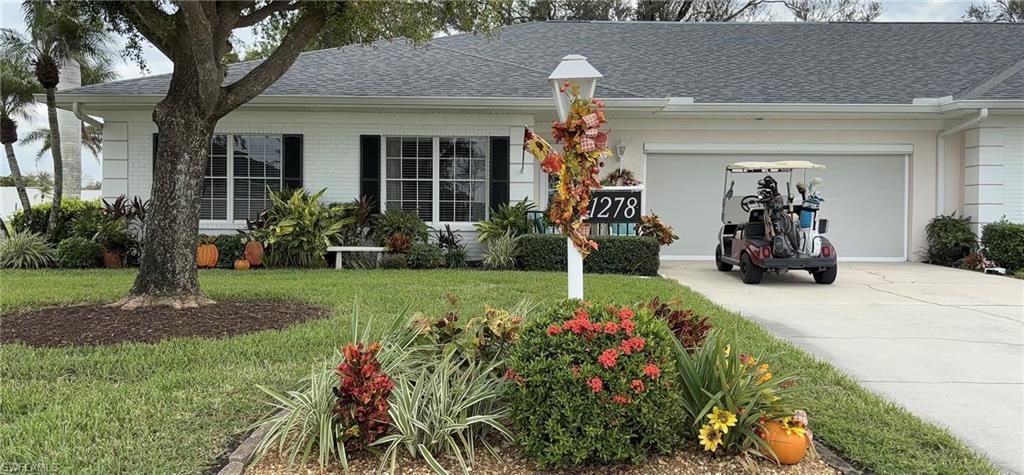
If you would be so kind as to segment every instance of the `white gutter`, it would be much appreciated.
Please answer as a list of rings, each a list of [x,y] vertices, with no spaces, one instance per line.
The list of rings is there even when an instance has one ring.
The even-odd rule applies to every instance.
[[[76,117],[80,120],[96,127],[102,128],[103,124],[90,116],[81,112],[80,105],[79,101],[72,104],[72,111]]]
[[[944,213],[945,163],[944,149],[946,136],[959,132],[967,128],[975,125],[985,120],[989,114],[989,109],[986,107],[979,109],[976,117],[967,120],[950,128],[940,131],[937,136],[937,165],[936,182],[937,186],[936,195],[936,214],[940,215]]]

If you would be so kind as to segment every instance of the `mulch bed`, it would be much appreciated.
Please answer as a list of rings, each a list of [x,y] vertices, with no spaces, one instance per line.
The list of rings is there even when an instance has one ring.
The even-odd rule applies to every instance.
[[[478,460],[471,473],[483,475],[551,475],[557,474],[576,475],[665,475],[669,474],[692,475],[757,473],[762,475],[773,474],[796,475],[837,475],[839,471],[820,460],[811,460],[809,456],[799,464],[788,466],[779,465],[765,459],[734,456],[715,457],[695,450],[681,450],[673,454],[653,457],[638,465],[623,465],[600,467],[593,466],[566,470],[538,470],[530,461],[519,458],[516,453],[502,455],[504,459],[498,460],[486,454],[478,454]],[[314,462],[305,467],[288,467],[287,458],[271,455],[245,470],[246,475],[283,475],[344,474],[342,468],[335,463],[322,471]],[[349,469],[351,474],[378,474],[379,458],[364,456],[350,457]],[[422,461],[399,457],[399,463],[395,475],[434,475],[433,471]],[[451,473],[461,473],[457,465],[445,464]]]
[[[325,308],[301,304],[269,302],[233,302],[227,301],[186,309],[175,310],[169,307],[154,307],[135,310],[125,310],[96,305],[49,308],[0,316],[0,343],[20,343],[36,347],[96,346],[132,342],[152,343],[171,338],[190,337],[222,338],[264,330],[284,328],[297,323],[325,317],[328,313]]]

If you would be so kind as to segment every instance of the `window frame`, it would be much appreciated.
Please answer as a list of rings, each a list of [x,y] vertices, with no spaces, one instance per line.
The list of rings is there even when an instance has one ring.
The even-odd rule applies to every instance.
[[[227,219],[200,219],[200,227],[217,227],[234,228],[247,222],[243,219],[234,219],[234,183],[236,178],[234,172],[234,136],[272,136],[281,139],[281,161],[280,174],[278,178],[281,190],[284,186],[284,133],[250,132],[239,133],[231,132],[214,132],[213,136],[222,135],[226,136],[227,142],[227,191]],[[266,180],[268,178],[255,178],[247,175],[236,179],[253,179]],[[210,150],[208,146],[208,155]]]
[[[387,184],[389,180],[387,176],[387,142],[389,138],[430,137],[432,144],[432,151],[431,156],[432,170],[431,183],[432,187],[431,208],[431,220],[424,222],[429,226],[436,228],[445,225],[450,225],[455,229],[474,229],[473,224],[490,219],[490,184],[491,161],[490,138],[486,136],[451,134],[436,135],[432,134],[409,134],[382,135],[380,143],[380,174],[381,178],[379,186],[381,212],[387,211]],[[449,139],[468,139],[481,141],[484,145],[484,180],[470,180],[473,181],[482,181],[485,187],[484,198],[484,217],[482,221],[441,221],[440,216],[440,185],[442,180],[440,176],[440,141],[442,137]],[[445,179],[445,181],[460,181],[455,179]]]

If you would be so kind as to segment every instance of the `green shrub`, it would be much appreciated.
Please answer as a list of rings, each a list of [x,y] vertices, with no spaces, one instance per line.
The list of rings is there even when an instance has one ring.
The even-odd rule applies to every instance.
[[[517,236],[529,233],[532,227],[527,218],[527,213],[535,208],[534,204],[527,200],[522,200],[514,205],[502,204],[497,209],[492,209],[489,220],[475,224],[478,234],[478,241],[487,242],[501,237],[507,234]]]
[[[374,217],[373,222],[372,234],[377,242],[382,245],[384,244],[386,239],[395,234],[401,234],[407,236],[414,242],[424,242],[427,240],[428,228],[426,224],[417,214],[400,210],[392,209]]]
[[[98,244],[91,240],[80,237],[72,237],[60,242],[57,248],[56,255],[57,261],[61,267],[68,268],[90,268],[100,266],[102,262],[104,249]]]
[[[6,239],[0,240],[0,268],[31,269],[46,267],[54,260],[54,250],[51,244],[41,234],[29,232],[21,232],[13,235]]]
[[[218,267],[234,267],[234,261],[243,257],[246,243],[246,238],[239,234],[222,234],[214,237],[214,243],[218,250]]]
[[[658,241],[652,237],[626,236],[595,236],[591,238],[598,243],[598,249],[594,250],[584,261],[584,271],[590,273],[612,273],[636,275],[657,275],[660,264],[659,255],[660,250]],[[566,267],[567,246],[565,237],[559,234],[531,234],[520,237],[517,265],[521,270],[534,271],[564,271]]]
[[[61,209],[58,215],[54,245],[72,235],[72,225],[82,214],[100,210],[101,206],[98,200],[92,200],[88,201],[74,198],[67,198],[62,200]],[[26,223],[26,215],[24,210],[19,210],[11,217],[11,224],[17,232],[30,232],[45,236],[48,222],[51,203],[43,203],[33,207],[30,212],[30,222]],[[79,236],[90,238],[93,236]]]
[[[784,374],[773,374],[769,365],[750,355],[743,354],[713,331],[703,345],[690,353],[677,347],[679,373],[682,383],[679,388],[688,423],[682,429],[692,442],[700,441],[706,450],[736,452],[752,449],[771,454],[761,435],[763,421],[793,416],[795,407],[803,403],[797,396],[796,376]],[[716,413],[732,420],[726,426],[727,432],[715,427],[708,416]]]
[[[517,382],[509,391],[511,424],[522,452],[543,468],[576,466],[593,463],[637,462],[652,452],[667,453],[680,445],[684,434],[679,429],[687,424],[680,399],[679,378],[675,364],[675,341],[664,321],[657,319],[644,305],[634,309],[596,304],[589,307],[576,301],[568,301],[556,305],[528,323],[519,341],[509,353],[507,377]]]
[[[445,265],[449,268],[462,268],[467,266],[467,251],[464,245],[462,245],[462,238],[458,231],[453,231],[449,225],[445,224],[444,228],[435,230],[435,239],[438,245],[444,251]]]
[[[970,217],[957,218],[954,214],[948,215],[935,216],[926,227],[927,247],[927,258],[930,263],[948,266],[965,257],[973,251],[978,250],[977,237],[970,227]]]
[[[1003,267],[1012,272],[1024,269],[1024,224],[1012,223],[1005,220],[992,223],[983,226],[981,241],[985,256],[998,266]]]
[[[412,245],[407,256],[407,263],[410,268],[417,269],[431,269],[443,267],[446,264],[445,257],[440,247],[430,243],[421,242]]]
[[[268,248],[265,254],[265,261],[268,266],[320,267],[325,265],[324,257],[326,250],[344,227],[352,223],[354,219],[350,216],[346,217],[345,205],[330,207],[321,204],[320,199],[326,190],[322,189],[318,193],[311,194],[303,190],[294,190],[270,193],[271,207],[260,216],[265,222],[265,229],[269,230]]]
[[[405,254],[385,254],[381,261],[381,268],[386,269],[404,269],[408,267],[407,259]]]
[[[516,236],[511,233],[507,233],[500,237],[492,239],[487,242],[487,249],[484,256],[483,264],[485,268],[493,270],[510,270],[516,268],[516,261],[519,251],[519,243],[523,235]]]

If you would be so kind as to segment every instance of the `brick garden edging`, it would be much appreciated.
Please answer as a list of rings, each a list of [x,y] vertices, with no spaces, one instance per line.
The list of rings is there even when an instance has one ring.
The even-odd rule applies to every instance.
[[[216,473],[219,475],[242,475],[246,467],[251,460],[257,447],[265,432],[265,427],[260,427],[252,432],[228,457],[228,463]]]
[[[260,427],[252,432],[228,457],[228,463],[218,471],[216,475],[242,475],[252,459],[257,446],[265,433],[265,427]],[[844,475],[863,475],[863,471],[856,468],[829,448],[814,439],[815,449],[821,460]]]

